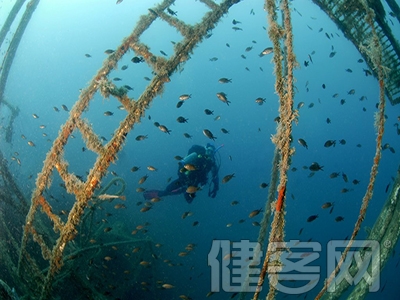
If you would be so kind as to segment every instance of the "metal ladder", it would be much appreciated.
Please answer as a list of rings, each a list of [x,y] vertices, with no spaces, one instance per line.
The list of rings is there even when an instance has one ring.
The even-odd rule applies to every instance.
[[[140,120],[148,106],[157,95],[162,93],[165,83],[170,81],[170,77],[189,57],[195,46],[203,40],[216,25],[223,15],[227,13],[231,6],[241,1],[239,0],[225,0],[219,5],[211,0],[201,0],[210,10],[206,13],[201,22],[193,26],[186,24],[177,18],[164,12],[173,4],[175,0],[164,0],[161,4],[149,10],[148,14],[142,16],[131,34],[123,40],[120,46],[105,60],[103,65],[95,75],[87,87],[81,93],[77,101],[71,110],[68,119],[61,129],[45,159],[42,170],[38,175],[36,182],[36,187],[32,195],[30,208],[26,218],[18,264],[18,273],[21,277],[28,276],[35,279],[37,292],[41,294],[40,299],[50,298],[51,288],[56,272],[63,267],[63,253],[68,243],[74,239],[77,234],[77,228],[88,202],[92,198],[94,191],[106,173],[110,163],[117,159],[116,155],[123,147],[126,136]],[[128,50],[132,50],[139,56],[143,57],[145,61],[152,69],[155,75],[151,81],[137,100],[130,99],[123,88],[115,86],[107,77]],[[82,119],[82,114],[89,107],[90,102],[98,90],[104,97],[110,97],[120,102],[128,113],[115,131],[113,137],[107,144],[103,145],[100,139],[86,120]],[[175,45],[173,55],[168,59],[151,53],[148,46],[140,42],[140,37],[151,25],[157,18],[174,27],[181,33],[184,39]],[[64,149],[68,142],[69,138],[74,130],[79,130],[83,137],[86,147],[97,154],[97,158],[85,182],[73,174],[68,172],[68,162],[64,160]],[[54,169],[58,172],[66,187],[68,193],[74,194],[76,200],[65,223],[52,210],[52,206],[43,194],[46,188],[51,186],[51,176]],[[53,230],[58,237],[52,248],[47,245],[44,238],[35,228],[34,223],[38,218],[36,213],[40,207],[53,224]],[[45,260],[49,261],[49,265],[44,275],[29,250],[28,241],[30,237],[40,246],[42,255]]]

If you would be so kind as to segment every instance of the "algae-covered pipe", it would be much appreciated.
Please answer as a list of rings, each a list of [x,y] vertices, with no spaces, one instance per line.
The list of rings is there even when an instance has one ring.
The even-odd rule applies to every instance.
[[[369,235],[366,239],[367,240],[375,241],[379,243],[379,261],[377,262],[376,257],[373,257],[367,270],[369,275],[374,274],[378,274],[382,271],[394,250],[399,238],[400,230],[400,165],[391,191],[381,212],[376,220],[374,225]],[[370,289],[371,285],[362,279],[355,287],[347,299],[354,300],[364,299],[367,295]],[[345,279],[336,285],[334,292],[330,293],[326,293],[322,299],[339,299],[342,294],[350,287],[349,283]],[[358,269],[356,264],[352,264],[349,269],[348,273],[353,275],[357,273]],[[377,284],[375,287],[380,288]],[[371,251],[368,247],[367,251]]]

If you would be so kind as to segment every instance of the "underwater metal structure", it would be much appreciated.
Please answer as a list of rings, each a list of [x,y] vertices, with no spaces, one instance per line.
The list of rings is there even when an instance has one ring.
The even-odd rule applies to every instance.
[[[374,76],[377,77],[377,73],[370,56],[366,55],[362,48],[365,47],[370,39],[371,29],[370,24],[364,21],[366,14],[359,0],[352,1],[344,0],[338,0],[334,1],[326,0],[313,0],[332,20],[338,27],[345,36],[348,39],[353,43],[365,60]],[[369,7],[374,10],[375,14],[373,21],[379,41],[382,46],[382,64],[386,69],[385,90],[386,94],[392,105],[400,104],[400,49],[399,40],[393,34],[385,18],[385,11],[381,1],[370,0],[368,3]],[[395,1],[387,1],[393,10],[399,12],[399,7]]]
[[[12,197],[0,193],[1,200],[15,209],[7,215],[0,212],[0,228],[7,236],[10,242],[0,241],[1,246],[14,250],[0,258],[12,276],[20,277],[27,282],[22,290],[40,299],[50,298],[52,290],[56,287],[60,290],[59,281],[71,279],[71,266],[77,262],[76,258],[83,260],[102,253],[102,248],[112,244],[90,245],[90,240],[81,241],[79,247],[75,245],[78,232],[86,231],[88,236],[97,237],[105,227],[96,232],[87,221],[95,218],[95,207],[102,204],[95,197],[105,192],[104,187],[99,193],[95,193],[110,164],[117,159],[117,153],[123,148],[125,137],[140,120],[148,106],[157,95],[162,93],[165,84],[173,73],[189,58],[193,50],[238,0],[225,0],[219,5],[211,0],[200,0],[211,9],[198,25],[191,26],[164,12],[175,0],[164,0],[161,4],[149,10],[148,14],[141,17],[132,34],[125,38],[115,52],[108,56],[103,66],[93,78],[88,87],[84,89],[48,153],[41,172],[36,181],[36,187],[32,194],[30,206],[20,191],[8,169],[6,160],[0,155],[1,186],[6,186]],[[293,73],[296,63],[293,51],[289,4],[287,0],[282,1],[284,25],[279,25],[277,21],[275,1],[266,0],[269,19],[269,35],[274,44],[274,58],[276,81],[275,87],[280,99],[280,110],[281,120],[275,137],[276,151],[272,173],[275,183],[270,185],[270,202],[276,197],[274,218],[269,241],[284,241],[286,175],[294,149],[290,147],[292,122],[297,120],[297,112],[293,108]],[[400,88],[398,84],[400,76],[400,58],[398,44],[389,36],[378,15],[374,15],[367,9],[348,10],[349,1],[314,1],[327,12],[345,34],[357,47],[378,78],[381,90],[380,119],[376,156],[374,160],[373,169],[378,167],[383,130],[384,91],[393,105],[400,103]],[[156,74],[138,100],[128,98],[126,88],[117,86],[108,79],[109,74],[128,50],[132,50],[138,55],[142,56]],[[112,139],[105,146],[87,121],[81,115],[97,92],[122,104],[128,114],[115,131]],[[175,45],[174,54],[168,60],[150,52],[150,48],[140,42],[140,36],[158,18],[176,28],[185,39]],[[381,241],[390,238],[394,247],[399,236],[400,200],[400,169],[390,195],[369,237]],[[68,163],[63,157],[64,149],[73,131],[80,131],[88,149],[97,154],[97,159],[86,180],[82,180],[68,170]],[[63,221],[54,211],[44,192],[51,186],[51,176],[56,170],[60,176],[68,192],[75,195],[76,201],[68,213],[67,221]],[[133,239],[127,235],[121,235],[120,247],[132,244],[141,249],[143,256],[152,246],[148,240]],[[83,280],[82,275],[76,272],[71,283],[84,289],[100,299],[105,298]],[[11,217],[26,217],[24,229],[8,228],[7,222]],[[373,188],[372,181],[360,211],[359,226],[363,219]],[[269,270],[270,257],[274,257],[274,262],[279,262],[279,258],[268,248],[263,270],[265,275]],[[356,36],[347,22],[354,22],[363,26],[363,36]],[[354,299],[367,291],[367,287],[358,286],[354,291]],[[393,248],[386,248],[381,254],[383,266]],[[259,236],[265,236],[269,222],[264,219]],[[337,298],[348,286],[342,286],[335,294],[323,297]],[[270,279],[270,292],[267,299],[274,299],[274,283]],[[363,1],[351,1],[351,4],[366,8],[367,4]],[[282,40],[284,40],[284,63],[280,57]],[[13,236],[22,236],[22,243],[16,240]],[[0,105],[8,105],[1,96]],[[371,171],[371,182],[377,173]],[[372,42],[366,46],[360,40]],[[265,279],[260,277],[259,288]],[[114,194],[124,193],[122,188]],[[13,54],[7,57],[12,61]],[[18,249],[19,257],[14,256]],[[383,57],[377,60],[381,52]],[[362,22],[366,17],[369,22]],[[5,82],[8,74],[4,73]],[[38,1],[30,2],[37,5]]]
[[[193,49],[209,32],[237,0],[227,0],[219,5],[210,0],[202,0],[211,10],[204,17],[201,23],[191,26],[163,12],[175,1],[171,0],[165,0],[146,15],[142,16],[132,34],[123,40],[122,44],[108,57],[103,66],[94,77],[88,87],[82,91],[79,99],[71,110],[69,118],[62,128],[44,162],[43,168],[36,181],[36,187],[32,194],[31,205],[26,219],[20,252],[17,271],[19,275],[27,280],[34,278],[36,288],[41,289],[32,292],[40,293],[40,299],[49,298],[56,274],[63,266],[65,262],[63,256],[65,249],[75,238],[85,210],[101,180],[106,173],[110,163],[115,161],[117,153],[122,149],[126,135],[141,118],[154,97],[163,92],[163,84],[170,81],[169,77],[182,64],[188,59]],[[123,105],[128,114],[114,133],[113,137],[104,147],[100,139],[92,129],[88,122],[80,117],[98,90],[106,98],[112,97]],[[153,79],[138,100],[129,99],[126,88],[115,86],[107,77],[128,50],[132,50],[138,55],[142,56],[155,72]],[[149,47],[140,42],[140,36],[158,17],[178,30],[184,37],[183,41],[175,45],[175,54],[168,60],[150,53]],[[87,178],[86,182],[81,181],[76,175],[68,172],[68,164],[63,157],[63,151],[68,139],[74,130],[79,130],[84,138],[87,148],[98,155],[97,159]],[[55,168],[64,182],[68,192],[75,195],[76,201],[69,212],[67,222],[63,222],[57,214],[53,213],[51,205],[44,196],[44,192],[51,184],[50,178]],[[51,247],[52,242],[46,241],[46,237],[51,236],[38,231],[35,226],[39,208],[47,215],[53,225],[54,234],[58,234],[55,245]],[[30,237],[39,245],[42,256],[49,264],[44,275],[29,252]],[[36,270],[36,274],[32,274],[32,270]]]

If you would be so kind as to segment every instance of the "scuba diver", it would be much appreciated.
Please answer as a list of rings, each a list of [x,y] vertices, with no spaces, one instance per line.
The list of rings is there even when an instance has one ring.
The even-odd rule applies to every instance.
[[[178,178],[170,183],[165,190],[153,190],[145,191],[143,195],[146,200],[149,200],[153,198],[179,194],[184,193],[185,200],[189,203],[191,203],[195,197],[195,193],[208,183],[208,173],[211,172],[211,179],[209,186],[208,196],[215,199],[218,189],[219,191],[219,184],[218,173],[220,165],[220,157],[218,157],[218,163],[215,156],[217,152],[223,145],[220,146],[216,149],[212,144],[208,143],[206,147],[198,145],[194,145],[188,150],[188,155],[179,162],[178,174]]]

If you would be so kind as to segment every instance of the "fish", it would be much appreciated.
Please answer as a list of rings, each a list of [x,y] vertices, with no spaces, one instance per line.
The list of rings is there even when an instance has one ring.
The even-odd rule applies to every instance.
[[[239,27],[235,26],[231,28],[235,31],[242,31],[243,29]]]
[[[142,57],[138,57],[136,56],[134,57],[130,60],[134,63],[139,63],[144,62],[144,58]]]
[[[328,140],[324,143],[324,147],[329,147],[334,146],[335,148],[336,142],[335,140],[334,140]]]
[[[210,130],[206,129],[204,129],[203,132],[204,135],[210,139],[215,140],[216,138],[212,133]]]
[[[136,136],[135,140],[138,141],[142,141],[146,139],[147,139],[148,136],[146,135],[139,135],[137,136]]]
[[[162,199],[158,197],[154,197],[150,199],[150,202],[155,203],[160,202]]]
[[[254,210],[250,213],[248,217],[251,218],[255,217],[256,216],[261,212],[262,212],[262,208],[261,208],[257,210]]]
[[[86,53],[85,56],[86,57],[88,58],[93,57],[91,55]]]
[[[105,111],[104,114],[104,116],[112,116],[113,114],[113,112],[109,111]]]
[[[169,56],[162,50],[160,50],[160,53],[165,56]]]
[[[307,222],[311,222],[318,218],[318,215],[312,215],[307,218]]]
[[[340,216],[339,216],[334,219],[336,220],[334,221],[339,222],[344,220],[344,217]]]
[[[183,94],[179,96],[179,100],[184,101],[191,98],[191,94]]]
[[[176,105],[177,108],[180,108],[184,103],[184,101],[180,100],[182,101],[178,101]]]
[[[35,147],[36,146],[32,141],[28,141],[28,145],[32,147]]]
[[[363,70],[365,74],[366,77],[367,75],[367,77],[372,75],[372,72],[370,70],[366,69],[363,68]]]
[[[204,111],[206,115],[213,115],[213,111],[209,110],[210,109],[205,109]]]
[[[128,90],[134,90],[131,86],[127,85],[122,86]]]
[[[213,57],[213,58],[208,59],[213,62],[218,60],[218,58],[217,57]]]
[[[140,211],[141,212],[145,212],[149,211],[152,207],[144,206],[146,207],[141,208]]]
[[[110,231],[113,229],[110,227],[106,227],[106,229],[105,227],[103,231],[105,232],[105,233]]]
[[[232,79],[225,78],[221,78],[217,81],[222,84],[231,83],[232,81]]]
[[[332,173],[328,176],[332,179],[337,177],[341,174],[338,172],[334,172]]]
[[[332,51],[329,56],[331,58],[333,58],[336,54],[336,52],[334,51]]]
[[[189,171],[193,171],[197,169],[198,168],[194,165],[189,163],[187,164],[186,164],[183,166],[185,169]]]
[[[188,133],[185,133],[183,134],[185,138],[191,139],[192,137],[193,136]]]
[[[237,25],[235,24],[240,24],[241,22],[234,19],[232,20],[232,24]]]
[[[192,215],[193,213],[190,211],[186,211],[188,212],[184,212],[181,217],[182,219],[186,219],[185,218]]]
[[[147,180],[148,176],[149,175],[145,175],[139,179],[138,184],[142,184]]]
[[[327,124],[330,124],[331,122],[330,118],[327,118],[326,121]]]
[[[168,8],[167,7],[167,12],[172,16],[177,16],[177,11],[173,11],[172,9]]]
[[[299,109],[304,106],[305,103],[303,102],[299,102],[297,106],[297,109]]]
[[[187,123],[187,120],[189,120],[181,116],[180,115],[177,119],[177,122],[182,123]]]
[[[235,200],[231,202],[232,207],[233,206],[238,204],[240,203],[236,200]]]
[[[226,183],[230,181],[234,176],[234,172],[233,174],[230,174],[223,177],[222,182],[222,183]]]
[[[119,203],[115,205],[114,208],[117,209],[126,209],[127,207],[123,204]]]
[[[63,110],[68,112],[69,110],[66,105],[62,104],[61,106]]]
[[[272,53],[273,51],[273,47],[268,47],[264,49],[259,55],[259,57],[263,57],[264,56]]]
[[[264,188],[263,189],[267,187],[268,187],[268,183],[266,183],[264,182],[260,184],[260,188]]]
[[[347,183],[348,182],[348,178],[346,174],[342,172],[342,176],[343,180]]]
[[[122,79],[118,77],[116,77],[112,79],[114,80],[112,81],[121,81]]]
[[[109,55],[110,54],[114,53],[115,51],[116,50],[108,49],[104,51],[104,53]]]
[[[264,103],[265,103],[266,99],[267,98],[263,98],[259,97],[254,101],[258,104],[261,105]]]
[[[170,289],[176,287],[170,284],[166,284],[168,283],[164,284],[161,286],[165,289]]]
[[[148,267],[151,263],[147,261],[141,261],[139,264],[145,267]]]
[[[329,208],[330,207],[334,205],[334,203],[332,202],[328,202],[324,203],[321,207],[323,209]]]
[[[139,170],[141,168],[137,166],[133,166],[131,169],[131,172],[135,172]]]
[[[313,162],[309,167],[310,170],[312,171],[316,171],[323,170],[323,166],[320,166],[317,162]]]
[[[33,118],[37,119],[38,118],[40,117],[36,114],[32,114]]]
[[[58,108],[54,106],[53,109],[57,112],[59,112],[59,109]]]
[[[229,106],[229,103],[231,103],[227,98],[227,94],[226,94],[223,92],[220,92],[216,93],[217,98],[221,101],[225,103]]]
[[[123,65],[121,68],[121,70],[126,70],[128,67],[128,65]]]
[[[229,131],[227,129],[223,128],[221,128],[221,132],[225,134],[229,134]]]
[[[122,195],[116,195],[104,194],[100,194],[102,195],[98,195],[97,198],[101,200],[116,199],[126,200],[126,196]]]
[[[170,134],[171,130],[169,130],[166,126],[162,125],[159,125],[158,128],[163,132]]]
[[[299,144],[306,148],[307,150],[308,148],[308,146],[305,140],[301,138],[298,139]]]
[[[188,186],[186,190],[186,193],[191,194],[193,194],[197,192],[200,188],[196,186]]]
[[[119,4],[123,2],[123,0],[117,0],[116,4]]]

